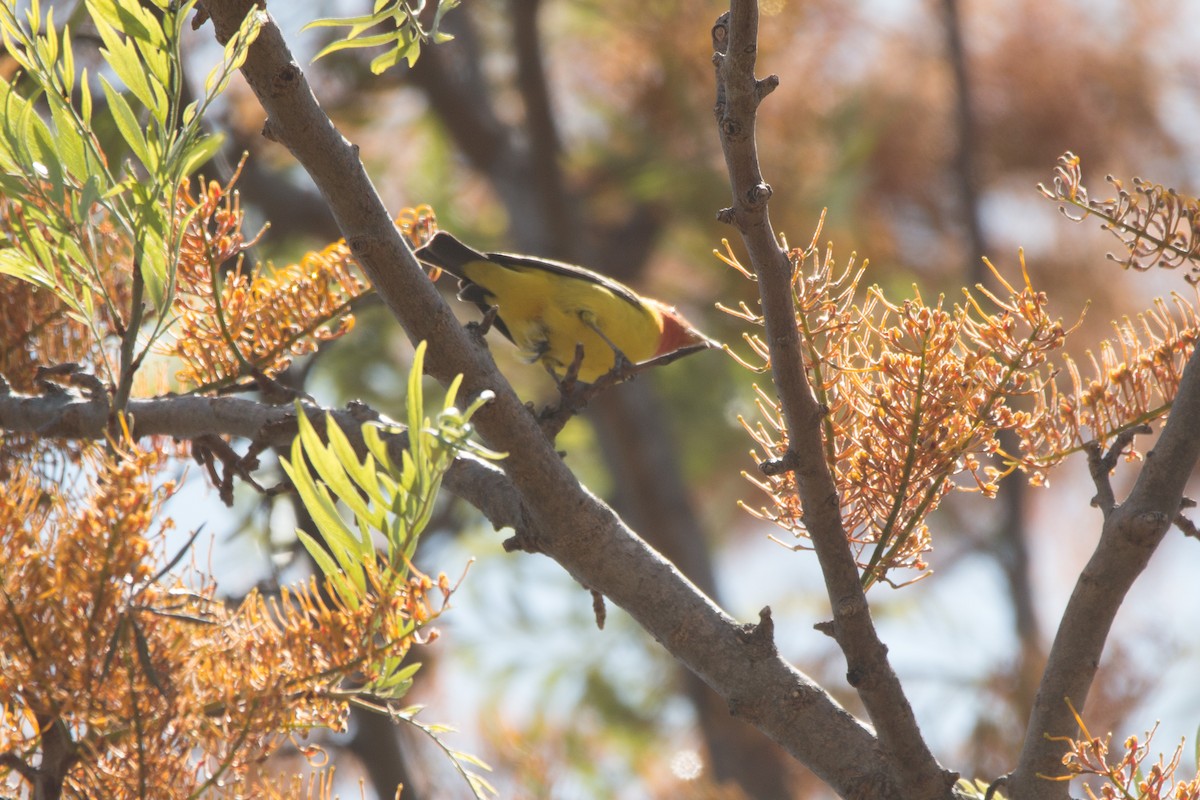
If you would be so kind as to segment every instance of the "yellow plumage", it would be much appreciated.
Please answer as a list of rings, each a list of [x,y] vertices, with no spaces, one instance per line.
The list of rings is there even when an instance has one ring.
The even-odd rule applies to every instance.
[[[460,296],[484,308],[497,307],[496,327],[532,362],[540,362],[561,378],[575,357],[576,344],[583,344],[583,358],[577,378],[591,383],[612,369],[615,363],[614,346],[635,364],[688,346],[710,343],[673,309],[657,301],[642,297],[624,285],[582,267],[549,260],[505,253],[481,253],[466,246],[449,234],[442,231],[416,253],[419,259],[459,277],[462,285]]]

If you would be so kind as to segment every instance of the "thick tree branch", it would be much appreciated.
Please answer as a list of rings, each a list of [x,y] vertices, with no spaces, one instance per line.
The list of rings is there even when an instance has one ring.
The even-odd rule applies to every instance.
[[[356,152],[322,112],[275,25],[269,20],[250,49],[242,71],[268,114],[270,131],[302,163],[326,198],[353,253],[387,305],[412,338],[429,342],[428,370],[443,382],[461,372],[468,396],[490,389],[496,398],[475,417],[478,429],[488,445],[511,454],[502,464],[527,510],[539,548],[557,561],[582,584],[602,593],[620,606],[727,700],[733,710],[770,735],[845,797],[899,798],[881,764],[872,734],[801,673],[736,624],[623,524],[615,514],[577,482],[483,349],[462,330],[396,230],[364,170]],[[204,0],[220,41],[227,40],[253,4],[247,0]]]
[[[644,200],[630,206],[625,220],[604,230],[594,218],[575,213],[586,197],[568,183],[561,167],[562,150],[538,24],[541,0],[510,0],[512,41],[517,63],[515,82],[525,109],[521,124],[505,125],[502,137],[489,86],[485,86],[479,64],[484,58],[469,22],[470,8],[458,9],[448,20],[468,35],[425,53],[413,72],[441,120],[481,174],[488,178],[508,212],[510,237],[520,249],[550,255],[569,262],[593,265],[629,283],[639,277],[662,225],[662,215]],[[616,391],[603,391],[591,404],[591,414],[614,481],[614,507],[709,597],[719,602],[707,547],[697,544],[701,528],[675,461],[659,398],[650,382],[629,382]],[[681,666],[687,691],[696,708],[716,781],[735,781],[749,797],[769,799],[785,796],[790,779],[785,764],[788,756],[739,719],[730,716],[725,703],[701,679]]]
[[[1064,745],[1046,738],[1078,735],[1076,722],[1066,700],[1070,700],[1082,712],[1112,623],[1128,592],[1184,506],[1183,492],[1200,454],[1200,348],[1190,356],[1163,432],[1126,500],[1107,511],[1100,538],[1092,557],[1081,573],[1060,622],[1031,715],[1017,769],[1010,780],[1011,796],[1033,800],[1062,800],[1068,797],[1067,783],[1046,781],[1038,776],[1061,774]]]
[[[779,83],[776,76],[755,80],[758,10],[754,0],[735,0],[713,28],[717,85],[716,117],[733,193],[733,205],[718,216],[738,228],[757,276],[773,378],[790,436],[790,467],[794,469],[807,528],[819,560],[833,612],[832,633],[847,659],[847,681],[856,689],[878,731],[879,739],[905,798],[949,797],[956,775],[942,769],[925,744],[910,705],[887,657],[887,647],[878,639],[843,525],[837,489],[823,455],[821,409],[810,389],[803,365],[791,289],[792,266],[771,228],[767,205],[772,190],[762,179],[754,138],[758,103]]]
[[[245,439],[263,448],[289,448],[297,432],[293,406],[272,405],[249,399],[233,397],[171,396],[131,400],[127,407],[133,437],[166,436],[178,440],[192,440],[208,436],[230,436]],[[33,396],[0,392],[0,430],[36,435],[40,437],[103,441],[110,410],[105,398],[84,399],[67,392]],[[525,528],[530,524],[508,477],[491,463],[460,456],[446,477],[446,488],[479,509],[497,527]],[[359,430],[365,421],[382,419],[378,413],[358,403],[347,409],[306,408],[306,413],[320,430],[327,412],[346,433],[361,458],[366,452]],[[405,434],[385,434],[391,456],[398,461],[408,442]]]

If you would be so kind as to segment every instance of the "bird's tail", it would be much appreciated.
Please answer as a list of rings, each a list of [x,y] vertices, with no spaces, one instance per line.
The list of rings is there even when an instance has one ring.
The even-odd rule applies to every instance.
[[[463,280],[467,280],[464,270],[466,264],[476,261],[488,261],[487,256],[464,244],[452,235],[444,231],[438,231],[432,239],[415,252],[416,257],[422,262],[441,269]]]

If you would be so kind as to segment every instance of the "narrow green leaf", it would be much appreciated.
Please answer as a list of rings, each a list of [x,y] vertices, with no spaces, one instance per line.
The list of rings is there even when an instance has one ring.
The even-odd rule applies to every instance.
[[[179,174],[185,176],[194,174],[198,170],[219,152],[225,138],[223,133],[216,133],[202,136],[191,145],[183,159]]]
[[[56,64],[62,88],[66,97],[70,97],[73,93],[76,79],[72,39],[69,25],[64,25],[62,36],[62,50],[61,61],[51,62]]]
[[[171,302],[171,278],[165,243],[161,227],[162,221],[157,208],[151,212],[152,216],[141,218],[138,265],[144,279],[147,293],[155,309],[161,314],[166,312]]]
[[[90,125],[93,109],[93,100],[90,88],[87,69],[86,67],[81,71],[79,84],[80,92],[80,116],[85,125]]]
[[[362,432],[365,445],[381,469],[388,474],[396,475],[396,469],[388,451],[387,445],[382,440],[379,427],[372,424],[364,425]]]
[[[357,517],[370,518],[371,516],[366,503],[347,474],[336,451],[325,446],[311,424],[307,424],[300,427],[300,439],[310,462],[336,498],[342,501]],[[330,435],[338,426],[331,415],[326,414],[326,435]]]
[[[425,355],[427,344],[423,339],[416,347],[408,377],[406,404],[407,419],[409,434],[409,449],[415,458],[419,457],[422,451],[423,443],[423,437],[419,434],[423,426],[424,407],[422,381],[424,355]]]
[[[41,287],[53,290],[55,286],[54,282],[48,274],[23,250],[15,247],[0,248],[0,274],[4,274]]]
[[[59,153],[66,171],[74,180],[77,185],[82,185],[91,173],[88,164],[86,145],[82,134],[76,127],[74,118],[68,110],[60,104],[55,103],[51,105],[51,117],[54,124],[54,136],[58,143]]]
[[[395,66],[403,59],[407,57],[410,45],[404,44],[388,50],[372,59],[368,67],[373,75],[381,75],[389,69]],[[408,59],[410,66],[416,62],[417,58],[414,56]]]
[[[114,121],[122,137],[129,146],[134,157],[153,174],[156,166],[141,126],[132,109],[122,94],[113,87],[102,75],[101,78],[102,86]]]
[[[338,593],[340,598],[353,609],[358,609],[361,596],[352,590],[352,586],[341,573],[338,567],[323,546],[311,536],[302,530],[297,528],[296,533],[299,540]]]
[[[344,38],[333,41],[324,47],[314,56],[313,61],[318,60],[332,53],[349,49],[359,49],[383,45],[396,41],[399,37],[398,32],[389,32],[365,37]]]
[[[372,13],[372,14],[349,17],[331,18],[320,18],[305,24],[301,30],[306,31],[310,29],[329,27],[373,26],[381,23],[391,18],[391,13]]]
[[[281,461],[285,471],[291,479],[319,531],[332,549],[340,548],[344,550],[354,547],[355,536],[337,511],[327,491],[317,485],[307,467],[305,460],[305,452],[300,436],[293,443],[290,463],[286,460]],[[301,430],[307,425],[311,430],[311,424],[301,415]]]
[[[64,188],[63,183],[63,169],[56,144],[48,126],[34,109],[34,103],[27,103],[22,111],[18,124],[18,129],[23,137],[31,163],[38,176],[48,184],[56,205],[62,205]]]
[[[382,504],[384,500],[373,456],[368,453],[364,460],[360,462],[346,435],[337,425],[327,429],[327,437],[330,449],[351,479],[375,504]],[[372,527],[377,529],[383,525],[383,509],[373,506],[367,520]]]

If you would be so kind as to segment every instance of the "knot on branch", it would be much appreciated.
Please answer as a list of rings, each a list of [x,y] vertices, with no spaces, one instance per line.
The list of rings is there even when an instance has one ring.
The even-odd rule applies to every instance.
[[[768,605],[759,611],[759,622],[755,624],[749,624],[741,626],[738,633],[739,637],[748,647],[750,659],[757,661],[766,658],[773,658],[778,654],[774,641],[772,612]]]
[[[720,120],[719,127],[724,138],[729,141],[737,141],[745,138],[744,129],[741,122],[729,116],[725,116]]]
[[[780,458],[768,460],[763,462],[758,465],[759,470],[766,476],[771,477],[778,476],[795,470],[799,464],[799,458],[797,454],[794,450],[788,449]]]
[[[518,530],[514,535],[503,541],[502,544],[503,549],[508,553],[520,551],[526,552],[532,554],[543,552],[535,536],[528,531]]]
[[[749,189],[746,194],[746,201],[751,210],[756,210],[766,205],[772,195],[773,191],[769,184],[763,182],[759,182]]]
[[[731,207],[727,207],[719,210],[716,215],[716,220],[724,224],[732,225],[735,223],[736,215],[735,209]]]
[[[269,92],[272,98],[278,98],[291,92],[296,85],[302,80],[303,76],[299,66],[294,62],[290,62],[272,76]]]
[[[1157,511],[1147,511],[1137,515],[1132,526],[1134,540],[1142,544],[1155,544],[1171,523],[1173,518],[1167,514]]]
[[[714,61],[716,61],[720,55],[724,55],[727,51],[729,36],[729,32],[730,12],[726,11],[720,15],[711,30],[712,43],[715,52]]]

